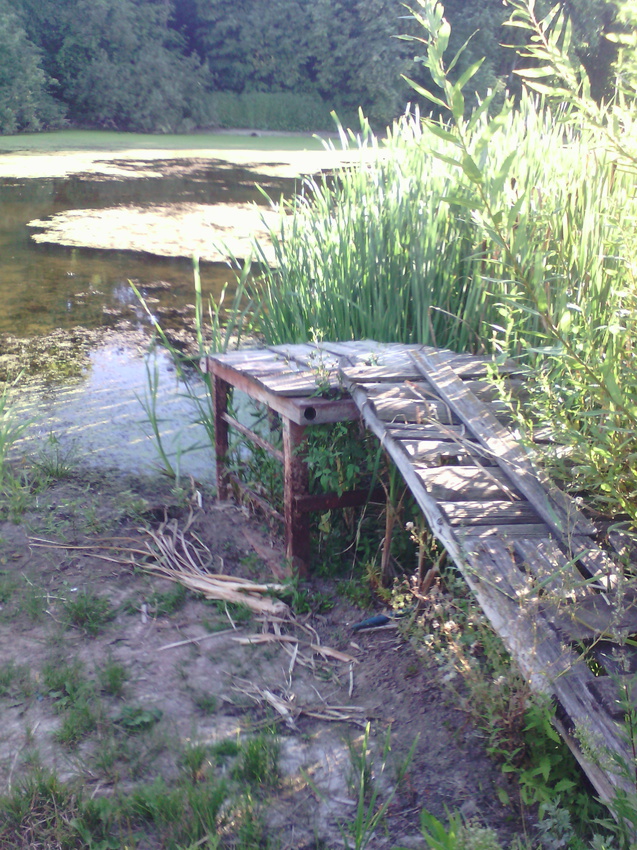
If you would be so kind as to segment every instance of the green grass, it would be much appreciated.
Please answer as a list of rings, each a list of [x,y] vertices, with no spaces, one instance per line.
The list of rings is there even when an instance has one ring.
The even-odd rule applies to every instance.
[[[67,624],[80,629],[90,637],[96,637],[110,620],[115,616],[115,612],[106,598],[86,590],[79,590],[75,596],[67,599],[64,603],[63,608]]]
[[[128,133],[120,133],[109,131],[64,130],[52,132],[0,136],[0,152],[32,152],[87,151],[165,150],[198,151],[223,150],[286,151],[321,150],[323,146],[321,141],[313,136],[301,136],[297,134],[253,137],[248,134],[210,133],[163,135]]]
[[[279,779],[279,753],[280,749],[278,739],[272,734],[266,732],[248,739],[240,744],[239,760],[235,767],[234,772],[236,778],[256,788],[271,788],[277,786]]]
[[[28,666],[23,664],[16,664],[13,660],[0,664],[0,697],[19,695],[27,697],[31,695],[33,690],[33,685],[30,670]]]
[[[127,668],[109,656],[104,664],[97,667],[96,673],[102,692],[110,696],[118,698],[123,695],[126,682],[129,674]]]

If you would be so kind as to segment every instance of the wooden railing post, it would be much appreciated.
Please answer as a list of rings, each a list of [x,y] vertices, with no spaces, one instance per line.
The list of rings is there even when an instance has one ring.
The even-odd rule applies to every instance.
[[[216,467],[217,498],[224,502],[228,497],[229,484],[226,465],[229,444],[228,437],[228,424],[225,418],[227,412],[230,389],[230,384],[213,373],[212,377],[213,385],[214,428]]]
[[[303,443],[305,439],[305,428],[284,417],[283,422],[284,486],[284,513],[287,556],[290,560],[293,569],[301,576],[307,575],[309,567],[309,551],[310,547],[309,520],[308,514],[299,509],[297,498],[307,494],[308,484],[308,468],[301,455]]]

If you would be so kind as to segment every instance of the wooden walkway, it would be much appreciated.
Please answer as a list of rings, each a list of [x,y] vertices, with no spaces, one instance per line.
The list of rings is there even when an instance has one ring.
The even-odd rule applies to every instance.
[[[616,786],[631,788],[613,767],[612,753],[630,765],[635,761],[623,730],[624,708],[619,699],[620,691],[635,703],[634,665],[625,650],[626,638],[637,633],[637,590],[626,582],[615,561],[595,542],[596,530],[568,497],[546,480],[498,417],[503,411],[487,378],[490,360],[423,347],[358,342],[274,347],[266,350],[236,352],[209,358],[207,367],[215,376],[219,411],[230,386],[238,386],[294,421],[295,427],[353,418],[358,410],[368,428],[377,436],[403,476],[433,532],[466,579],[484,611],[534,689],[549,694],[557,705],[556,725],[603,800],[612,799]],[[217,446],[223,484],[223,454],[227,447],[227,434]],[[300,517],[292,487],[288,520]],[[499,371],[513,381],[515,369],[505,363]],[[302,442],[303,431],[294,433],[295,446]],[[295,451],[291,447],[286,460],[292,464]]]

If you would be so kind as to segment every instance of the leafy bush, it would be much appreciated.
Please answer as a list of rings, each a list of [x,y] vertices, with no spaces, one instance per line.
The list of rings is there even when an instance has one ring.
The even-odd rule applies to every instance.
[[[248,92],[241,94],[230,92],[216,92],[212,99],[215,118],[218,125],[223,128],[247,128],[256,130],[303,131],[333,130],[334,125],[329,108],[318,95],[307,93],[279,92]]]

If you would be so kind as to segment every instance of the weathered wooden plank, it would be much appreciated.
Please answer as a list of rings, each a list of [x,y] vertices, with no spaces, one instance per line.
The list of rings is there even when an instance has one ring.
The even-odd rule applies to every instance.
[[[523,540],[516,541],[514,548],[515,553],[520,557],[523,567],[534,575],[538,581],[540,589],[561,598],[574,600],[588,595],[593,592],[583,575],[579,571],[573,561],[568,559],[565,554],[551,538],[540,540],[527,541]]]
[[[483,610],[536,691],[555,694],[569,725],[559,724],[566,741],[604,801],[611,801],[618,786],[629,789],[628,782],[608,768],[602,768],[592,760],[582,748],[580,739],[595,742],[596,747],[606,748],[629,761],[631,757],[622,730],[597,699],[596,679],[581,658],[560,643],[550,625],[538,609],[537,598],[529,596],[527,583],[517,567],[505,542],[495,538],[476,542],[465,552],[468,562],[463,571]]]
[[[268,390],[260,381],[253,379],[218,360],[211,360],[211,368],[214,375],[247,394],[250,398],[263,403],[276,412],[298,424],[313,425],[358,419],[360,415],[357,406],[351,398],[331,399],[305,397],[289,397],[276,394]]]
[[[319,374],[311,371],[297,372],[287,371],[281,374],[259,376],[260,381],[269,391],[282,396],[296,397],[317,395],[328,392],[337,392],[341,384],[337,373],[333,371],[327,374]]]
[[[540,516],[563,540],[571,538],[575,534],[589,535],[597,533],[595,527],[576,509],[575,505],[538,470],[533,467],[527,454],[520,448],[507,429],[502,426],[488,408],[479,401],[445,363],[434,354],[412,355],[432,385],[482,444],[491,451],[502,469],[510,476],[512,481],[533,505]]]
[[[375,403],[378,400],[393,399],[407,399],[412,400],[433,399],[437,400],[438,398],[436,394],[432,392],[431,388],[427,382],[422,380],[422,376],[420,376],[420,381],[412,381],[407,383],[403,380],[398,380],[393,382],[371,383],[365,383],[365,388],[368,398]]]
[[[267,350],[275,353],[288,359],[292,360],[298,357],[305,357],[318,353],[318,345],[311,343],[288,343],[290,344],[272,345],[266,346]]]
[[[438,466],[447,464],[451,461],[458,463],[467,463],[476,462],[486,467],[494,467],[494,461],[490,458],[485,458],[479,446],[472,445],[467,441],[457,441],[438,439],[403,439],[395,435],[393,439],[399,439],[402,445],[411,458],[415,465]]]
[[[443,545],[452,559],[457,563],[463,560],[463,552],[455,533],[435,499],[429,495],[413,468],[410,458],[398,442],[388,437],[385,425],[376,414],[374,407],[368,400],[365,390],[361,387],[348,381],[344,374],[344,380],[357,406],[366,425],[377,437],[390,456],[409,487],[425,517],[433,533]]]
[[[339,358],[345,358],[348,360],[355,358],[357,355],[357,350],[350,342],[344,341],[346,342],[321,342],[318,347]]]
[[[459,525],[506,525],[514,523],[531,523],[538,520],[537,514],[531,505],[525,501],[521,502],[497,501],[493,500],[488,502],[473,501],[459,502],[440,501],[439,504],[452,526]]]
[[[341,356],[330,353],[325,349],[316,344],[305,343],[297,344],[270,346],[269,350],[275,353],[291,364],[297,364],[303,369],[308,369],[315,370],[319,372],[337,370]]]
[[[234,366],[245,363],[257,363],[261,361],[267,361],[276,362],[277,358],[275,354],[267,349],[259,348],[249,348],[213,354],[208,355],[208,359],[214,360],[225,364]]]
[[[445,403],[437,400],[426,401],[422,400],[394,399],[389,398],[385,399],[378,399],[373,402],[378,416],[381,421],[393,423],[399,421],[416,424],[423,424],[430,420],[446,424],[457,424],[459,420]]]
[[[365,355],[366,353],[373,354],[379,354],[394,349],[395,344],[382,343],[375,340],[367,339],[362,340],[349,340],[344,343],[351,350],[357,353],[357,356]]]
[[[596,578],[604,589],[609,590],[614,589],[621,580],[622,570],[614,560],[588,537],[583,534],[574,534],[564,542],[565,550],[570,557],[577,560],[580,567],[592,578]]]
[[[460,529],[455,529],[458,536],[466,546],[470,547],[474,542],[491,538],[496,538],[510,542],[521,540],[528,540],[533,542],[545,538],[550,534],[550,530],[546,524],[541,522],[523,523],[500,526],[496,525],[482,526],[470,526]]]
[[[599,640],[592,645],[589,651],[594,658],[605,670],[608,675],[615,676],[621,676],[626,675],[634,677],[637,672],[637,647],[630,645],[622,645],[604,640]]]
[[[435,498],[441,501],[484,501],[508,499],[519,500],[520,494],[512,490],[509,480],[499,468],[495,467],[490,470],[475,466],[454,466],[450,465],[433,467],[414,462],[415,470],[429,493]]]
[[[471,436],[465,425],[446,425],[436,422],[430,422],[419,424],[414,423],[392,422],[386,425],[387,434],[395,439],[406,440],[413,440],[428,439],[443,440],[475,446],[485,457],[490,455]]]
[[[380,363],[374,364],[357,363],[353,366],[344,368],[344,372],[350,380],[355,381],[360,384],[392,382],[399,380],[405,380],[418,381],[422,376],[413,363],[407,362],[407,353],[400,358],[396,357],[383,357]],[[483,362],[469,362],[449,356],[449,365],[461,378],[469,380],[478,380],[486,378],[489,373],[487,364]],[[491,386],[485,382],[483,386]],[[510,374],[505,370],[504,375]],[[517,373],[511,371],[512,375]]]
[[[572,642],[590,640],[600,637],[609,638],[621,644],[629,637],[637,636],[637,601],[633,595],[623,595],[620,599],[616,594],[596,593],[587,596],[570,605],[557,605],[550,602],[544,603],[549,616],[565,638]]]
[[[600,676],[594,679],[593,687],[599,700],[613,718],[623,720],[629,707],[637,708],[637,683],[634,676]]]

